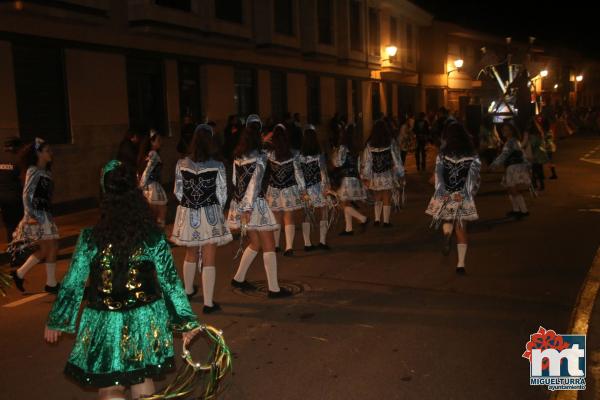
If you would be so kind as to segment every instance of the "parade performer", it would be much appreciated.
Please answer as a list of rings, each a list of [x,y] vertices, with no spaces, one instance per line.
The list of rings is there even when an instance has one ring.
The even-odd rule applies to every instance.
[[[317,210],[320,218],[319,225],[319,242],[318,246],[313,246],[311,240],[311,220],[302,223],[302,230],[305,247],[305,251],[311,251],[315,249],[331,250],[327,243],[328,222],[327,215],[327,203],[326,194],[329,190],[329,182],[325,157],[321,149],[317,136],[316,127],[310,124],[304,128],[300,156],[300,161],[310,208],[309,213],[313,210]]]
[[[554,180],[558,179],[556,171],[556,167],[554,163],[554,155],[557,149],[554,131],[552,130],[550,122],[547,118],[543,118],[541,123],[544,135],[545,146],[551,172],[549,179]]]
[[[366,191],[359,177],[360,164],[358,148],[357,150],[354,137],[356,128],[355,124],[350,124],[345,128],[341,128],[340,139],[339,145],[334,149],[332,157],[332,163],[334,167],[338,168],[341,179],[340,185],[337,191],[338,198],[342,204],[344,212],[345,224],[345,229],[340,234],[340,236],[350,236],[354,234],[353,229],[352,218],[358,219],[364,232],[368,224],[368,218],[355,209],[350,202],[357,201],[364,201],[366,198]]]
[[[125,388],[130,387],[132,397],[136,399],[154,393],[153,377],[160,375],[174,366],[173,331],[181,332],[185,342],[192,338],[190,331],[200,326],[191,308],[177,274],[168,242],[155,222],[141,192],[137,187],[134,171],[120,162],[113,160],[103,168],[101,184],[103,193],[101,204],[101,218],[96,226],[84,229],[80,234],[71,265],[49,315],[44,335],[48,342],[55,343],[62,332],[77,333],[75,344],[65,368],[65,373],[82,385],[99,388],[99,399],[125,399]],[[84,294],[86,303],[76,330],[76,320]]]
[[[364,150],[361,165],[361,179],[365,182],[368,189],[373,191],[375,202],[375,209],[374,224],[379,226],[380,222],[381,213],[383,210],[383,227],[391,227],[390,218],[392,208],[391,203],[393,190],[397,190],[404,178],[404,169],[398,146],[392,141],[392,134],[387,125],[383,120],[379,120],[374,124],[372,133],[368,141]]]
[[[279,227],[275,232],[275,245],[278,250],[280,241],[281,225],[284,225],[286,244],[284,256],[293,256],[293,244],[295,236],[295,211],[303,208],[301,196],[305,186],[298,153],[291,149],[287,130],[283,124],[279,124],[274,127],[271,139],[272,150],[268,152],[268,184],[266,196],[270,209],[274,214]]]
[[[44,259],[46,263],[46,280],[45,291],[54,294],[58,292],[59,284],[56,279],[56,261],[59,233],[53,218],[51,209],[54,184],[50,170],[53,156],[49,143],[37,137],[34,142],[24,148],[20,155],[20,160],[22,167],[22,171],[26,171],[24,182],[23,197],[24,215],[15,232],[12,242],[19,242],[35,244],[37,250],[27,258],[21,267],[10,273],[16,286],[21,292],[25,292],[24,283],[24,277],[32,268]]]
[[[246,274],[262,246],[264,266],[268,283],[268,297],[273,298],[287,297],[292,294],[288,289],[279,287],[277,276],[277,264],[273,231],[278,228],[277,222],[264,197],[263,182],[267,160],[267,156],[261,149],[261,141],[260,122],[255,115],[252,122],[247,124],[241,135],[238,145],[234,152],[233,177],[234,190],[229,210],[228,223],[231,229],[240,230],[243,239],[245,234],[249,239],[250,243],[243,252],[237,272],[231,282],[233,287],[245,290],[256,290],[256,287],[246,280]]]
[[[474,200],[480,184],[480,173],[481,163],[474,146],[468,133],[461,124],[455,122],[448,125],[445,129],[444,135],[446,143],[437,156],[435,171],[435,191],[429,203],[426,214],[432,216],[434,225],[442,224],[444,236],[444,245],[443,252],[446,256],[450,251],[450,246],[453,230],[455,233],[457,242],[458,262],[456,268],[457,274],[466,274],[465,261],[467,249],[467,222],[477,220],[478,216]]]
[[[149,204],[157,223],[160,227],[164,227],[165,223],[167,208],[167,196],[160,182],[162,166],[162,161],[158,152],[161,146],[162,139],[156,130],[151,130],[149,135],[144,141],[140,147],[140,154],[138,160],[139,185],[143,193]]]
[[[178,161],[176,167],[174,192],[179,202],[176,213],[171,240],[177,245],[187,247],[183,268],[185,291],[190,299],[198,291],[194,284],[196,267],[201,264],[202,284],[204,305],[203,312],[210,313],[220,309],[219,304],[213,301],[216,273],[215,263],[217,246],[222,246],[232,241],[232,236],[225,222],[223,211],[227,198],[227,188],[225,168],[221,161],[217,161],[218,151],[212,128],[208,125],[202,124],[195,129],[191,140],[190,155]],[[202,259],[198,264],[200,252]]]
[[[529,215],[525,200],[520,191],[526,188],[528,189],[531,185],[530,168],[529,164],[526,160],[519,139],[519,132],[515,125],[509,121],[504,121],[501,126],[501,132],[505,140],[505,143],[501,152],[489,167],[495,169],[505,166],[505,174],[503,178],[502,183],[507,189],[511,203],[513,209],[506,216],[520,218]]]

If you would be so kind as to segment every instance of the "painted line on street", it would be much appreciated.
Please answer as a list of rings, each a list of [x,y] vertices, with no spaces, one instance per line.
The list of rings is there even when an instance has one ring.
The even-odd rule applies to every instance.
[[[578,211],[583,212],[600,212],[600,209],[596,208],[592,208],[590,209],[578,209]]]
[[[37,293],[39,294],[32,295],[20,300],[9,303],[2,306],[4,308],[11,308],[19,306],[36,300],[46,296],[49,294],[47,293]]]
[[[590,320],[597,295],[600,288],[600,246],[596,252],[592,265],[589,269],[579,293],[572,313],[568,331],[569,334],[587,335]],[[566,390],[552,393],[550,400],[576,400],[578,396],[579,391],[575,390]]]
[[[579,160],[582,161],[594,164],[599,164],[600,166],[600,159],[590,159],[583,157]]]

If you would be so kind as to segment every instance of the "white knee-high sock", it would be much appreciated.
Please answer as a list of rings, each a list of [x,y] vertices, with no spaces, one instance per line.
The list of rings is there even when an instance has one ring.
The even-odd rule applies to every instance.
[[[451,223],[446,222],[444,223],[443,223],[442,227],[444,235],[451,235],[453,230],[453,224]]]
[[[16,272],[18,277],[23,278],[29,271],[32,268],[39,263],[40,260],[32,254],[29,257],[23,264]]]
[[[293,224],[291,225],[285,225],[286,250],[294,249],[293,248],[293,244],[295,236],[295,225]]]
[[[383,205],[383,202],[379,201],[376,201],[374,207],[374,211],[375,213],[374,218],[376,222],[379,222]],[[384,217],[385,219],[385,216]]]
[[[516,199],[516,196],[510,195],[509,194],[509,199],[510,199],[513,211],[518,212],[520,211],[520,209]]]
[[[46,285],[52,287],[56,286],[57,285],[56,274],[56,264],[55,262],[49,263],[51,262],[47,262],[46,265]]]
[[[306,246],[308,247],[312,245],[310,236],[311,230],[311,224],[308,222],[303,222],[302,225],[302,230],[305,247]]]
[[[347,209],[350,216],[358,220],[362,223],[364,223],[367,219],[367,217],[362,214],[352,207],[346,207],[345,210]]]
[[[464,267],[465,267],[465,260],[467,249],[467,244],[458,243],[457,245],[458,259],[457,268]]]
[[[241,258],[239,266],[237,271],[233,279],[239,282],[245,282],[246,274],[248,270],[258,253],[248,246],[245,250]]]
[[[275,246],[279,248],[280,246],[281,227],[281,224],[279,224],[277,228],[274,232]]]
[[[352,221],[352,216],[349,211],[352,208],[350,207],[345,207],[344,209],[345,229],[346,232],[350,232],[353,230]]]
[[[516,198],[516,202],[520,211],[524,213],[528,212],[527,206],[523,196],[519,194]]]
[[[213,298],[216,276],[216,270],[215,266],[204,266],[202,269],[202,279],[203,297],[204,305],[211,307],[213,306]]]
[[[321,222],[320,220],[320,243],[325,244],[326,244],[326,240],[328,228],[328,223],[326,220],[322,220]]]
[[[194,290],[193,289],[197,265],[197,262],[192,262],[184,261],[183,266],[183,271],[184,285],[186,294],[192,294]]]
[[[279,292],[280,288],[278,283],[277,272],[277,263],[276,254],[273,252],[264,252],[263,255],[264,266],[267,277],[269,291],[275,292]]]
[[[391,206],[383,206],[383,217],[384,223],[389,223],[390,221],[391,210]]]

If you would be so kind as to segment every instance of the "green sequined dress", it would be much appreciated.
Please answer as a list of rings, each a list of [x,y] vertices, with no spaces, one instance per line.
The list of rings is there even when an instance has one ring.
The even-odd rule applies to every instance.
[[[75,334],[77,316],[85,294],[85,304],[80,320],[75,344],[65,368],[66,374],[86,386],[104,387],[116,385],[127,386],[140,383],[147,377],[152,378],[174,367],[173,331],[186,332],[199,326],[197,317],[192,310],[174,266],[171,250],[163,234],[155,234],[141,246],[130,258],[125,279],[117,279],[113,269],[110,247],[99,251],[91,240],[91,229],[83,229],[79,238],[71,265],[64,279],[48,319],[48,328]]]

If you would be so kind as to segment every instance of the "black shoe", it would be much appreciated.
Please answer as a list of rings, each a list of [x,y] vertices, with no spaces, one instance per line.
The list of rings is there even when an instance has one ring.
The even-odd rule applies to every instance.
[[[280,288],[280,291],[278,292],[268,291],[268,298],[274,299],[278,298],[282,298],[289,297],[293,295],[292,291],[289,290],[285,288]]]
[[[444,256],[448,256],[450,254],[451,248],[452,235],[450,234],[444,234],[444,238],[443,242],[442,253]]]
[[[198,287],[197,285],[193,285],[193,290],[191,294],[189,294],[185,293],[189,301],[190,300],[196,295],[198,291]]]
[[[219,304],[215,302],[213,302],[213,307],[204,305],[202,310],[203,314],[210,314],[214,312],[222,310]]]
[[[383,226],[385,228],[391,228],[393,225],[390,223],[384,223]]]
[[[293,257],[294,253],[293,249],[290,249],[286,250],[283,254],[283,256],[288,257]]]
[[[352,231],[343,231],[339,233],[339,236],[353,236],[354,234],[354,232]]]
[[[520,212],[520,217],[527,217],[531,214],[529,212]]]
[[[516,218],[520,217],[520,214],[522,214],[518,211],[510,211],[505,215],[509,218]]]
[[[465,267],[457,267],[456,269],[456,273],[459,275],[466,275],[466,271]]]
[[[247,281],[239,282],[234,279],[231,280],[231,285],[232,287],[248,291],[253,291],[257,290],[256,286]]]
[[[323,243],[318,243],[320,244],[316,247],[320,250],[330,251],[331,249],[332,248],[328,245]]]
[[[317,249],[316,246],[311,245],[309,246],[304,246],[304,251],[309,252],[313,251]]]
[[[366,232],[368,225],[370,221],[369,222],[368,216],[365,221],[366,222],[364,222],[360,224],[361,226],[361,230],[363,233]]]
[[[558,176],[557,175],[553,175],[548,178],[552,180],[557,180],[558,178]]]
[[[54,286],[50,286],[46,285],[45,286],[44,290],[49,293],[52,294],[57,294],[59,290],[60,286],[60,283],[58,283]]]
[[[376,220],[373,225],[376,227],[378,227],[380,225],[380,221]]]
[[[24,283],[24,279],[18,276],[16,271],[11,271],[10,274],[14,282],[17,289],[22,292],[25,292]]]
[[[281,248],[280,247],[276,247],[275,250],[276,254],[277,253],[281,252]]]

